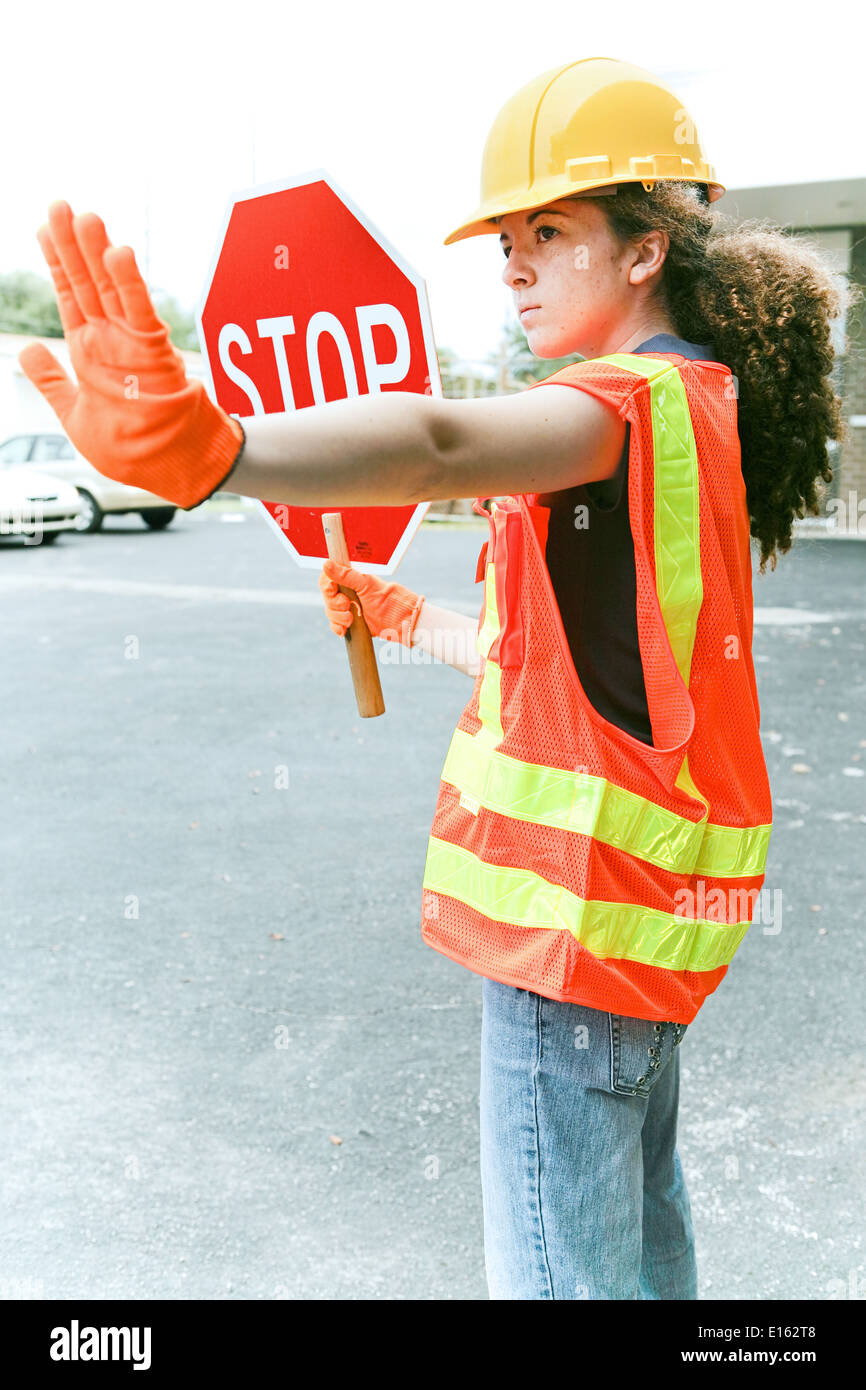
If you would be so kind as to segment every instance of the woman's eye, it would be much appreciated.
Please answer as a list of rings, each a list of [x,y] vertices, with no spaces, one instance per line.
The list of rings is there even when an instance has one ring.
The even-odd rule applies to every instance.
[[[548,224],[543,224],[535,229],[536,233],[537,234],[543,231],[551,231],[557,235],[558,229]],[[503,253],[506,259],[509,257],[510,247],[503,247]]]

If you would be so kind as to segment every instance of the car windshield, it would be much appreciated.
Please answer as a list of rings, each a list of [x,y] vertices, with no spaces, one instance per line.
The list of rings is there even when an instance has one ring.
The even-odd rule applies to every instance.
[[[44,435],[37,438],[31,461],[40,463],[58,460],[72,460],[76,457],[74,449],[64,435]]]
[[[7,440],[0,447],[0,466],[11,466],[26,462],[30,452],[33,436],[17,436]]]

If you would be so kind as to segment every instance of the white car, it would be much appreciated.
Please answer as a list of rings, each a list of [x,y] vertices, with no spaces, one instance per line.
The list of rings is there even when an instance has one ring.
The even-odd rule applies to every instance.
[[[19,433],[0,444],[0,472],[8,466],[41,467],[54,478],[72,485],[80,493],[81,505],[75,529],[87,532],[99,531],[106,514],[124,514],[137,511],[149,528],[160,531],[170,523],[178,509],[175,505],[149,492],[107,478],[77,452],[63,433]]]
[[[77,529],[83,503],[77,489],[71,484],[28,467],[0,467],[0,537],[21,537],[36,544],[52,543],[60,532]]]

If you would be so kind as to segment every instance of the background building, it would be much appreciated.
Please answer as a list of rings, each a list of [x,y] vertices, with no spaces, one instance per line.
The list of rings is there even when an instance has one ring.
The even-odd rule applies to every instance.
[[[838,273],[866,290],[866,178],[785,184],[728,190],[718,207],[737,220],[767,217],[790,231],[809,237],[828,255]],[[866,305],[863,300],[850,315],[850,322],[840,320],[834,325],[833,334],[837,352],[837,389],[842,397],[847,436],[832,455],[834,478],[827,490],[827,498],[847,497],[852,490],[858,499],[866,499]]]

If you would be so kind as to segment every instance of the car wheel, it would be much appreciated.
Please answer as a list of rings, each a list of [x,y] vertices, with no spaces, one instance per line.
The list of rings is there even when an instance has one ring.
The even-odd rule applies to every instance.
[[[154,508],[142,510],[140,514],[145,523],[150,529],[159,530],[168,526],[176,514],[177,508]]]
[[[87,533],[94,533],[100,530],[104,519],[104,513],[97,502],[89,492],[79,488],[79,492],[83,505],[75,523],[75,529],[80,532]]]

